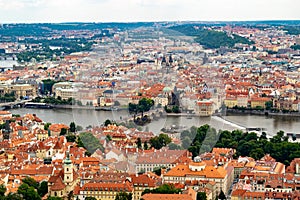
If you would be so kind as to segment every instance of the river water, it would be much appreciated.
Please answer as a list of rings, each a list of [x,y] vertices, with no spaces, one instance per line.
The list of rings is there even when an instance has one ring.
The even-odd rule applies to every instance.
[[[267,134],[271,136],[280,130],[282,130],[288,133],[300,133],[300,118],[284,117],[272,117],[248,115],[227,115],[222,118],[214,116],[210,117],[195,117],[189,118],[182,116],[171,116],[163,117],[158,120],[154,120],[143,129],[147,129],[157,134],[162,128],[169,127],[176,125],[188,128],[192,126],[200,126],[205,124],[209,124],[217,129],[230,130],[258,127],[266,129]],[[10,111],[14,114],[18,114],[23,115],[27,113],[34,113],[45,122],[70,124],[73,121],[84,128],[90,125],[96,126],[102,124],[107,119],[118,121],[122,118],[123,119],[130,116],[127,110],[117,111],[103,111],[89,110],[67,109],[33,109],[22,108],[18,109],[13,109]]]

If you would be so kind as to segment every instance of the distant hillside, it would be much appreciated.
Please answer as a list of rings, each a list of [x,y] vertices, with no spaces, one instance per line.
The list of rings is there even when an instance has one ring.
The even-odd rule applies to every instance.
[[[228,36],[225,32],[222,32],[211,30],[206,29],[202,27],[200,27],[197,29],[190,25],[181,25],[179,26],[170,27],[171,30],[177,31],[185,35],[189,36],[193,36],[195,41],[207,48],[219,48],[222,46],[228,47],[232,47],[237,43],[249,44],[253,44],[254,43],[246,38],[233,34],[232,36]]]
[[[130,23],[45,23],[23,24],[3,24],[0,28],[0,36],[12,37],[17,36],[43,36],[48,35],[54,31],[71,30],[100,30],[109,28],[120,29],[120,30],[133,29],[141,27],[146,27],[151,26],[155,23],[151,22],[134,22]]]
[[[284,25],[283,30],[287,31],[288,34],[293,35],[300,35],[300,25],[296,26],[285,26]]]

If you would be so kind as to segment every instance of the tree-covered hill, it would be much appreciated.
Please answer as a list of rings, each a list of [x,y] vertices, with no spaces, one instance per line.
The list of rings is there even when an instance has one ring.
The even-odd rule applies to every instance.
[[[176,26],[170,27],[171,30],[180,32],[181,33],[185,35],[194,37],[194,40],[200,44],[207,48],[218,48],[222,46],[228,47],[232,47],[237,43],[249,44],[253,44],[253,42],[249,40],[248,39],[235,34],[229,35],[227,33],[219,31],[205,29],[204,27],[198,26],[197,27],[190,25],[179,25],[181,26]]]

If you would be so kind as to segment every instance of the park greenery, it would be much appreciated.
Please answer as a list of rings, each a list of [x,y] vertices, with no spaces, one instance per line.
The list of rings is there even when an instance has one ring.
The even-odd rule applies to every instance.
[[[151,189],[145,189],[142,193],[142,195],[149,193],[156,194],[177,194],[181,193],[181,189],[177,189],[174,185],[175,184],[164,184],[158,187],[159,188]]]
[[[205,192],[197,192],[196,200],[207,200],[207,196]]]
[[[4,95],[0,95],[0,103],[7,102],[14,102],[16,100],[15,95],[15,93],[13,92],[9,93],[5,93]]]
[[[53,105],[75,105],[75,103],[83,105],[81,104],[83,103],[80,103],[74,99],[73,98],[63,99],[59,96],[57,98],[53,97],[44,97],[46,98],[36,97],[36,98],[32,100],[32,102],[39,103],[45,103]]]
[[[58,39],[52,39],[50,40],[46,39],[42,39],[38,40],[30,39],[26,40],[26,43],[33,44],[37,44],[41,45],[39,48],[26,50],[17,54],[17,58],[19,62],[29,62],[34,60],[38,62],[45,60],[55,60],[58,58],[67,54],[70,54],[76,52],[90,51],[93,43],[83,38],[78,39],[60,38]],[[51,46],[56,48],[55,49],[51,48]]]
[[[63,200],[63,198],[54,196],[48,196],[47,200]]]
[[[281,162],[287,165],[295,158],[300,157],[300,147],[299,143],[288,142],[288,138],[283,131],[279,131],[272,137],[268,138],[264,131],[259,137],[257,133],[251,132],[250,133],[239,130],[227,131],[229,130],[220,130],[217,132],[215,128],[213,128],[206,124],[198,128],[194,127],[191,127],[190,130],[186,130],[181,133],[182,146],[187,147],[189,151],[193,154],[193,157],[197,156],[202,153],[210,151],[213,147],[228,148],[232,148],[236,149],[235,157],[242,156],[249,156],[255,159],[260,159],[266,154],[268,154],[279,162]],[[189,148],[188,145],[189,141],[190,143]]]
[[[252,44],[255,42],[248,40],[248,39],[235,34],[229,35],[227,33],[219,31],[211,30],[209,30],[203,27],[203,25],[201,26],[196,26],[199,28],[196,28],[192,25],[178,25],[180,26],[176,26],[170,27],[171,30],[180,32],[181,33],[187,36],[189,36],[193,37],[195,41],[207,48],[219,48],[223,46],[226,47],[235,47],[233,46],[237,43],[248,44]]]
[[[93,154],[97,149],[101,149],[99,150],[104,151],[104,147],[103,146],[95,136],[91,133],[87,132],[83,132],[82,134],[81,132],[77,138],[76,142],[79,147],[83,147],[90,153],[88,154]]]
[[[98,200],[94,197],[86,197],[85,200]]]
[[[165,105],[164,108],[164,110],[168,113],[180,113],[180,110],[178,105],[167,105],[169,106]]]
[[[154,105],[154,100],[153,100],[150,98],[141,98],[138,103],[139,104],[129,103],[128,108],[130,113],[134,113],[134,123],[139,126],[142,126],[150,122],[152,120],[147,116],[149,115],[144,115],[144,112],[146,112],[150,110]],[[137,116],[140,112],[141,114],[141,116]]]
[[[16,193],[10,193],[5,196],[6,191],[6,187],[2,184],[1,186],[0,184],[0,200],[25,200],[29,199],[34,200],[41,200],[48,192],[48,185],[46,181],[43,181],[39,183],[34,180],[34,179],[30,177],[27,177],[22,180],[22,184],[18,187],[18,189]]]
[[[134,114],[141,113],[142,113],[143,116],[143,113],[149,111],[154,104],[154,100],[153,100],[150,98],[143,98],[139,100],[138,104],[130,103],[129,104],[129,112],[132,113],[136,113]]]
[[[57,83],[59,82],[54,80],[48,79],[44,79],[46,80],[42,80],[43,84],[41,92],[44,96],[45,95],[52,94],[52,88],[55,83]]]
[[[288,34],[293,35],[299,35],[300,33],[300,26],[285,26],[284,25],[283,30],[287,31]]]
[[[170,142],[171,144],[172,139],[166,134],[159,134],[159,136],[154,136],[156,137],[151,138],[149,142],[151,146],[152,147],[156,149],[160,149],[165,146],[167,146]]]
[[[132,193],[123,192],[119,192],[119,194],[118,192],[115,198],[115,200],[132,200]]]
[[[14,24],[3,24],[0,28],[0,35],[4,37],[9,37],[13,38],[18,36],[33,37],[40,37],[45,38],[49,37],[53,33],[57,33],[58,31],[73,30],[82,30],[97,31],[105,29],[112,28],[122,30],[129,29],[133,29],[144,26],[151,26],[155,23],[151,22],[138,22],[124,23],[120,22],[98,23],[87,23],[74,22],[70,23],[43,23],[21,24],[22,23]],[[105,36],[110,36],[109,32],[105,31]]]

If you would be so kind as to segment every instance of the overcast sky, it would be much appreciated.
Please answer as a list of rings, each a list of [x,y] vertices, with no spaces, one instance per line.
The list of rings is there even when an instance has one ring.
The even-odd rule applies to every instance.
[[[23,22],[27,23],[36,22],[109,22],[116,21],[120,22],[137,21],[181,21],[188,20],[211,21],[220,21],[235,20],[239,21],[248,20],[280,20],[293,19],[300,20],[300,0],[0,0],[0,23]]]

